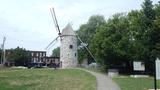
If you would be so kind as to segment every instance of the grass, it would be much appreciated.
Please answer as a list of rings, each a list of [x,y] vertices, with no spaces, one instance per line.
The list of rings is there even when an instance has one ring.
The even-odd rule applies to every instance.
[[[90,74],[81,70],[73,69],[60,70],[46,69],[3,69],[5,70],[0,70],[0,90],[96,90],[96,78]]]
[[[121,88],[121,90],[144,90],[153,89],[154,87],[154,79],[152,77],[144,78],[134,78],[127,76],[121,76],[119,77],[113,78],[113,79]],[[160,79],[158,82],[157,80],[158,88],[160,88]]]

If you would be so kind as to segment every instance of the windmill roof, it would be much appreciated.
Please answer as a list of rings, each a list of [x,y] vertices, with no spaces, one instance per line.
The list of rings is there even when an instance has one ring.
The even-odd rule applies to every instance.
[[[74,31],[73,30],[72,26],[69,24],[71,23],[67,24],[67,26],[63,29],[61,34],[64,35],[76,35]]]

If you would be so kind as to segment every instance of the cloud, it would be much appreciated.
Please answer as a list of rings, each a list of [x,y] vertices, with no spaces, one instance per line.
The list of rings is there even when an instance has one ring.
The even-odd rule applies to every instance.
[[[2,40],[3,36],[6,36],[7,38],[6,44],[6,48],[13,48],[17,46],[23,47],[27,49],[38,50],[44,50],[45,47],[56,37],[57,37],[57,32],[54,25],[50,12],[50,7],[54,7],[60,28],[62,30],[68,22],[72,22],[73,24],[73,30],[77,30],[81,24],[86,23],[88,19],[91,15],[97,14],[101,14],[108,18],[114,14],[118,12],[127,12],[133,9],[139,9],[143,0],[126,0],[128,1],[122,0],[100,0],[102,1],[96,0],[91,0],[93,1],[87,0],[0,0],[0,39]],[[153,1],[157,3],[158,0]],[[55,47],[59,45],[58,43]]]

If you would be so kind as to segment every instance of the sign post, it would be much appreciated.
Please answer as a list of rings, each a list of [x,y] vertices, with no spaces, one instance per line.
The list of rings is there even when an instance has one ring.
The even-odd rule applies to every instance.
[[[155,60],[154,65],[155,70],[154,71],[154,89],[157,90],[157,86],[156,75],[156,61],[158,60]]]
[[[158,57],[155,61],[154,67],[155,67],[154,80],[154,86],[155,90],[157,90],[157,80],[160,80],[160,68],[159,70],[160,66],[160,61]]]
[[[160,80],[160,61],[158,57],[156,60],[156,80]]]

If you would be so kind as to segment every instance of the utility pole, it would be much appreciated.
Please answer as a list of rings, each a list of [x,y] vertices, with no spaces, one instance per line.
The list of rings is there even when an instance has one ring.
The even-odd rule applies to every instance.
[[[3,38],[2,51],[2,57],[3,61],[2,59],[2,64],[4,65],[6,61],[5,54],[5,45],[6,37]]]
[[[2,64],[3,57],[3,53],[2,44],[1,45],[1,59],[0,64]]]

